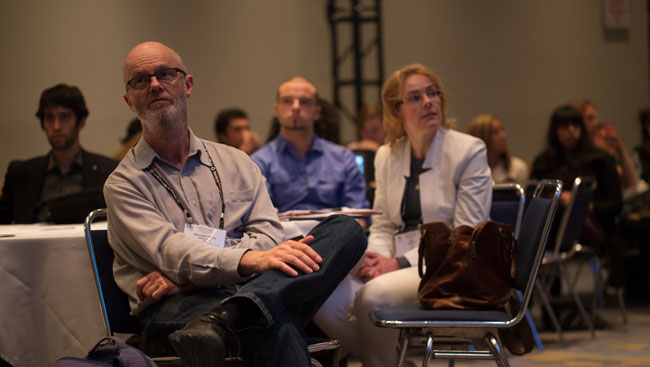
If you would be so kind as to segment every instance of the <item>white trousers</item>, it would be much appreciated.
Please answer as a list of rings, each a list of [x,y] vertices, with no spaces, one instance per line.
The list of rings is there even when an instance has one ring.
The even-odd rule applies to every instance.
[[[333,292],[314,317],[314,321],[330,338],[337,339],[342,343],[342,347],[349,353],[362,359],[364,367],[395,366],[398,359],[398,345],[399,331],[395,329],[382,328],[376,327],[371,319],[370,315],[384,306],[418,302],[417,291],[420,279],[418,273],[417,267],[413,266],[382,275],[364,284],[355,276],[356,271],[348,275]]]

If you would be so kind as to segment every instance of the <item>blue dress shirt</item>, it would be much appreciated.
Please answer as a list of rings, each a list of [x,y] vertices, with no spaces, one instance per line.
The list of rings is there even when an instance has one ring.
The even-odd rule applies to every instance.
[[[266,184],[272,201],[276,208],[281,212],[296,209],[316,209],[342,207],[365,208],[369,206],[366,196],[365,181],[363,176],[355,162],[354,154],[346,148],[314,136],[312,144],[303,161],[295,148],[279,134],[275,139],[255,152],[251,157],[267,180]]]

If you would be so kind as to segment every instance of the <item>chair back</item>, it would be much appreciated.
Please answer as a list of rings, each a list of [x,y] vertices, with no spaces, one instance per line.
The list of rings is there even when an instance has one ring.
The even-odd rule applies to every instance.
[[[522,220],[521,229],[518,239],[518,251],[515,281],[515,288],[523,293],[522,307],[516,319],[523,317],[532,293],[540,265],[542,261],[550,230],[559,201],[562,185],[561,181],[542,180],[538,183],[534,193],[527,207]]]
[[[353,152],[355,156],[355,161],[360,170],[363,174],[367,184],[369,182],[375,181],[374,172],[374,162],[375,152],[371,150],[365,149],[354,149]]]
[[[106,219],[107,215],[107,209],[98,209],[91,212],[86,218],[84,224],[85,236],[98,293],[101,311],[104,321],[107,335],[111,336],[115,333],[138,333],[142,329],[138,318],[131,315],[130,310],[128,296],[119,288],[114,279],[113,274],[113,266],[114,254],[109,244],[106,230],[93,230],[91,227],[93,222],[98,219]]]
[[[555,237],[555,241],[553,251],[553,257],[556,258],[561,251],[565,251],[571,248],[578,240],[583,226],[589,211],[589,206],[592,200],[596,185],[596,179],[590,176],[585,177],[576,177],[571,192],[571,199],[563,211]]]
[[[374,167],[374,162],[375,152],[371,150],[365,149],[354,149],[353,152],[355,156],[355,161],[359,169],[363,174],[366,186],[366,197],[371,207],[373,206],[375,190],[374,187],[375,176]]]
[[[490,214],[491,219],[498,222],[510,224],[516,239],[518,237],[526,199],[524,194],[524,190],[519,184],[513,183],[502,183],[494,185],[492,199]]]

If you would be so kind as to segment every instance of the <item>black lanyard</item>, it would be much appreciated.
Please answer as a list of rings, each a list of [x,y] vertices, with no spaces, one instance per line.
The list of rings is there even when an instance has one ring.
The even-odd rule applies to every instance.
[[[207,149],[204,143],[202,142],[205,151],[207,156],[210,163],[210,169],[212,173],[213,177],[218,188],[220,197],[222,204],[222,208],[220,218],[219,229],[224,229],[225,202],[223,192],[222,185],[219,174]]]
[[[184,213],[187,223],[193,223],[192,216],[183,204],[175,191],[160,175],[153,166],[153,162],[147,169],[150,174],[154,176],[169,193],[173,197],[177,204]],[[210,169],[219,191],[222,207],[219,224],[219,229],[224,229],[224,224],[225,204],[221,180],[217,170],[210,155],[207,150],[203,142],[203,146],[210,163]]]

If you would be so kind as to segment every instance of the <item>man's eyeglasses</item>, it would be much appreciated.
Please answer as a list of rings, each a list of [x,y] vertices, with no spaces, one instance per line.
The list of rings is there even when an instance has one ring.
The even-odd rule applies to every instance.
[[[423,93],[419,92],[407,95],[403,100],[399,101],[399,103],[404,103],[410,106],[418,106],[424,101],[423,95],[425,95],[431,100],[437,97],[441,96],[441,91],[432,88],[424,91]]]
[[[153,74],[145,75],[140,75],[135,77],[131,79],[126,83],[127,92],[129,87],[135,90],[141,90],[146,88],[150,85],[151,77],[155,76],[157,80],[161,83],[168,84],[174,81],[180,72],[184,76],[188,75],[186,72],[178,68],[165,68],[167,69],[162,69]]]

